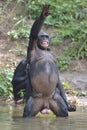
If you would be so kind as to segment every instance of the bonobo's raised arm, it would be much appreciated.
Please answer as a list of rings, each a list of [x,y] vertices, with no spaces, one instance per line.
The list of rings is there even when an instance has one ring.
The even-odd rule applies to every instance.
[[[34,46],[34,42],[35,44],[38,37],[38,35],[40,31],[42,26],[45,19],[49,14],[49,7],[51,6],[47,5],[44,5],[42,11],[40,15],[36,20],[33,25],[31,29],[30,35],[30,39],[29,44],[28,51],[32,50]]]

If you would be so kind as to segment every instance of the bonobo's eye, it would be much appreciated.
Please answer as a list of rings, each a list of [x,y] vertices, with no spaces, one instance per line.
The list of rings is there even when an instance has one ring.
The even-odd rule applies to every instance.
[[[44,36],[48,39],[49,39],[49,36],[47,35]]]
[[[43,38],[49,39],[49,36],[47,35],[42,35],[41,34],[40,39],[45,39]]]
[[[42,35],[39,37],[43,38],[46,36]]]

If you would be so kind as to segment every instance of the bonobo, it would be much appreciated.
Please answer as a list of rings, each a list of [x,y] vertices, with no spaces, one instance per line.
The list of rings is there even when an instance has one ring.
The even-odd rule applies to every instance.
[[[76,106],[72,104],[68,104],[64,90],[60,82],[59,76],[58,69],[54,55],[49,46],[50,44],[50,38],[48,34],[43,32],[41,32],[41,28],[45,19],[49,14],[49,5],[44,5],[42,11],[40,15],[36,20],[33,25],[31,29],[30,36],[29,45],[27,51],[27,56],[25,60],[21,61],[19,65],[17,67],[14,73],[13,80],[12,79],[13,88],[14,98],[16,102],[20,101],[21,98],[19,92],[20,90],[24,89],[25,91],[26,104],[24,110],[23,117],[31,117],[35,116],[38,112],[42,112],[45,108],[45,110],[49,110],[49,109],[57,116],[64,117],[68,116],[68,111],[74,111],[76,110]]]

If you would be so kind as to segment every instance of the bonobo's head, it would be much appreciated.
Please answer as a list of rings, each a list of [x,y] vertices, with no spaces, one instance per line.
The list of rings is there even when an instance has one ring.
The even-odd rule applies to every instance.
[[[50,42],[50,38],[48,34],[44,32],[40,32],[38,36],[38,39],[37,44],[40,49],[48,49]]]

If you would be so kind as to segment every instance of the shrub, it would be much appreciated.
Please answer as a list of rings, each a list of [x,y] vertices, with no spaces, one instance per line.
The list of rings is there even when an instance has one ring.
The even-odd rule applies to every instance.
[[[12,99],[12,86],[11,82],[13,73],[8,69],[0,69],[0,94],[1,96],[5,96],[11,99]]]

